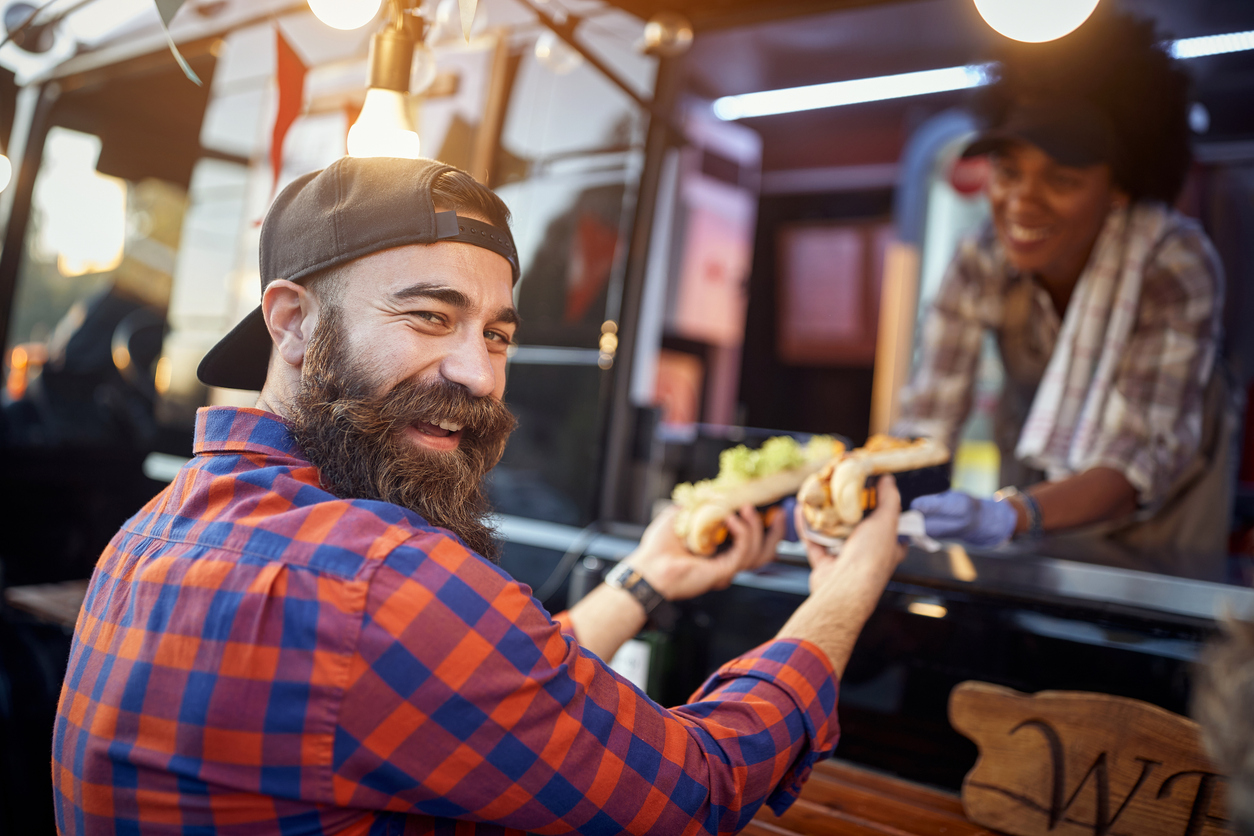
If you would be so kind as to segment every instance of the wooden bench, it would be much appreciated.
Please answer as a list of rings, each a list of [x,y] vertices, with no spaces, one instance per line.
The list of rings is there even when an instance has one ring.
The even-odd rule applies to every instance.
[[[993,832],[972,823],[965,817],[959,796],[874,772],[837,760],[818,763],[804,786],[800,797],[782,817],[777,817],[765,807],[742,833],[752,836],[915,836],[974,836]]]

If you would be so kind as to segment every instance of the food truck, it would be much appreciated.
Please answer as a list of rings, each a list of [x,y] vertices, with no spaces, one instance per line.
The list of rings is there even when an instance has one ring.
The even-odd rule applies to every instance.
[[[555,612],[582,596],[627,551],[676,484],[713,476],[721,450],[781,435],[831,434],[855,444],[890,426],[917,349],[919,324],[959,241],[988,217],[979,173],[957,156],[976,128],[965,105],[999,39],[968,0],[482,0],[464,30],[458,0],[401,4],[419,31],[401,102],[424,154],[461,166],[495,189],[511,208],[523,275],[514,294],[524,325],[510,354],[506,401],[520,423],[490,481],[505,567]],[[370,41],[389,15],[389,2],[355,30],[329,27],[303,1],[187,0],[166,25],[148,0],[5,7],[11,37],[0,49],[0,132],[13,177],[0,196],[0,330],[5,388],[0,436],[0,498],[6,511],[0,565],[9,590],[82,581],[111,535],[189,458],[195,409],[207,404],[253,405],[255,393],[206,389],[194,376],[202,354],[257,303],[259,222],[286,183],[345,154],[350,132],[369,109]],[[1028,692],[1062,688],[1126,696],[1187,715],[1192,665],[1221,612],[1254,613],[1254,457],[1242,450],[1252,424],[1242,415],[1226,454],[1231,466],[1230,548],[1213,554],[1150,553],[1117,560],[1074,544],[1026,543],[998,550],[910,550],[862,637],[841,685],[839,759],[954,792],[976,759],[975,745],[951,727],[946,709],[953,686],[973,678]],[[1254,108],[1254,6],[1126,0],[1120,6],[1153,19],[1180,44],[1192,45],[1194,165],[1181,205],[1213,239],[1227,272],[1226,352],[1241,392],[1254,365],[1254,337],[1244,325],[1254,308]],[[680,607],[622,650],[614,666],[663,704],[681,703],[719,663],[773,636],[808,590],[803,548],[785,542],[775,565]],[[6,598],[0,744],[15,755],[0,785],[0,823],[50,825],[50,810],[29,811],[28,797],[48,798],[46,745],[69,633],[22,593]],[[953,458],[953,483],[979,496],[1000,488],[989,422],[1002,371],[986,351],[973,414]],[[744,94],[844,84],[834,99],[754,112]],[[866,85],[941,69],[959,79],[936,90]],[[1232,42],[1207,53],[1200,41],[1220,34]]]

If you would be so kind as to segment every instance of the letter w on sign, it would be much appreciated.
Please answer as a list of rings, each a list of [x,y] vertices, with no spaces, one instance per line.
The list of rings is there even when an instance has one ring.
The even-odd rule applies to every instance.
[[[1226,785],[1201,750],[1196,722],[1144,702],[1097,693],[1050,691],[1030,695],[982,682],[965,682],[955,687],[948,702],[951,725],[978,745],[980,757],[963,782],[962,799],[966,815],[975,823],[1016,836],[1218,836],[1231,833],[1226,816]]]

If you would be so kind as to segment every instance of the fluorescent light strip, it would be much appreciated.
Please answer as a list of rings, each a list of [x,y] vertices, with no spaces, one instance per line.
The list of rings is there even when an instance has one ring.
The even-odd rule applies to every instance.
[[[1171,44],[1171,53],[1174,58],[1186,59],[1244,51],[1254,50],[1254,31],[1240,32],[1197,37],[1177,40]]]
[[[986,65],[963,66],[757,92],[722,97],[713,102],[714,115],[725,122],[735,120],[974,88],[987,84]],[[1185,59],[1250,50],[1254,50],[1254,31],[1182,39],[1171,42],[1170,51],[1174,58]]]
[[[714,115],[725,121],[913,96],[973,88],[986,83],[983,65],[964,66],[812,85],[778,90],[758,92],[720,98],[714,102]]]

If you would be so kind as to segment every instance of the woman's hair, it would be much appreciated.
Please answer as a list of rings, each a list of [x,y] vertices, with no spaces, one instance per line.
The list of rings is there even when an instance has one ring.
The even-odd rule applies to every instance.
[[[1134,200],[1149,199],[1173,203],[1182,187],[1191,161],[1188,120],[1190,79],[1178,62],[1169,57],[1169,46],[1156,34],[1153,22],[1099,7],[1090,19],[1072,33],[1056,41],[1041,44],[1013,43],[1004,47],[991,71],[993,82],[976,93],[972,109],[985,128],[1000,126],[1018,103],[1082,99],[1096,106],[1112,121],[1119,149],[1119,158],[1113,166],[1114,181]]]

